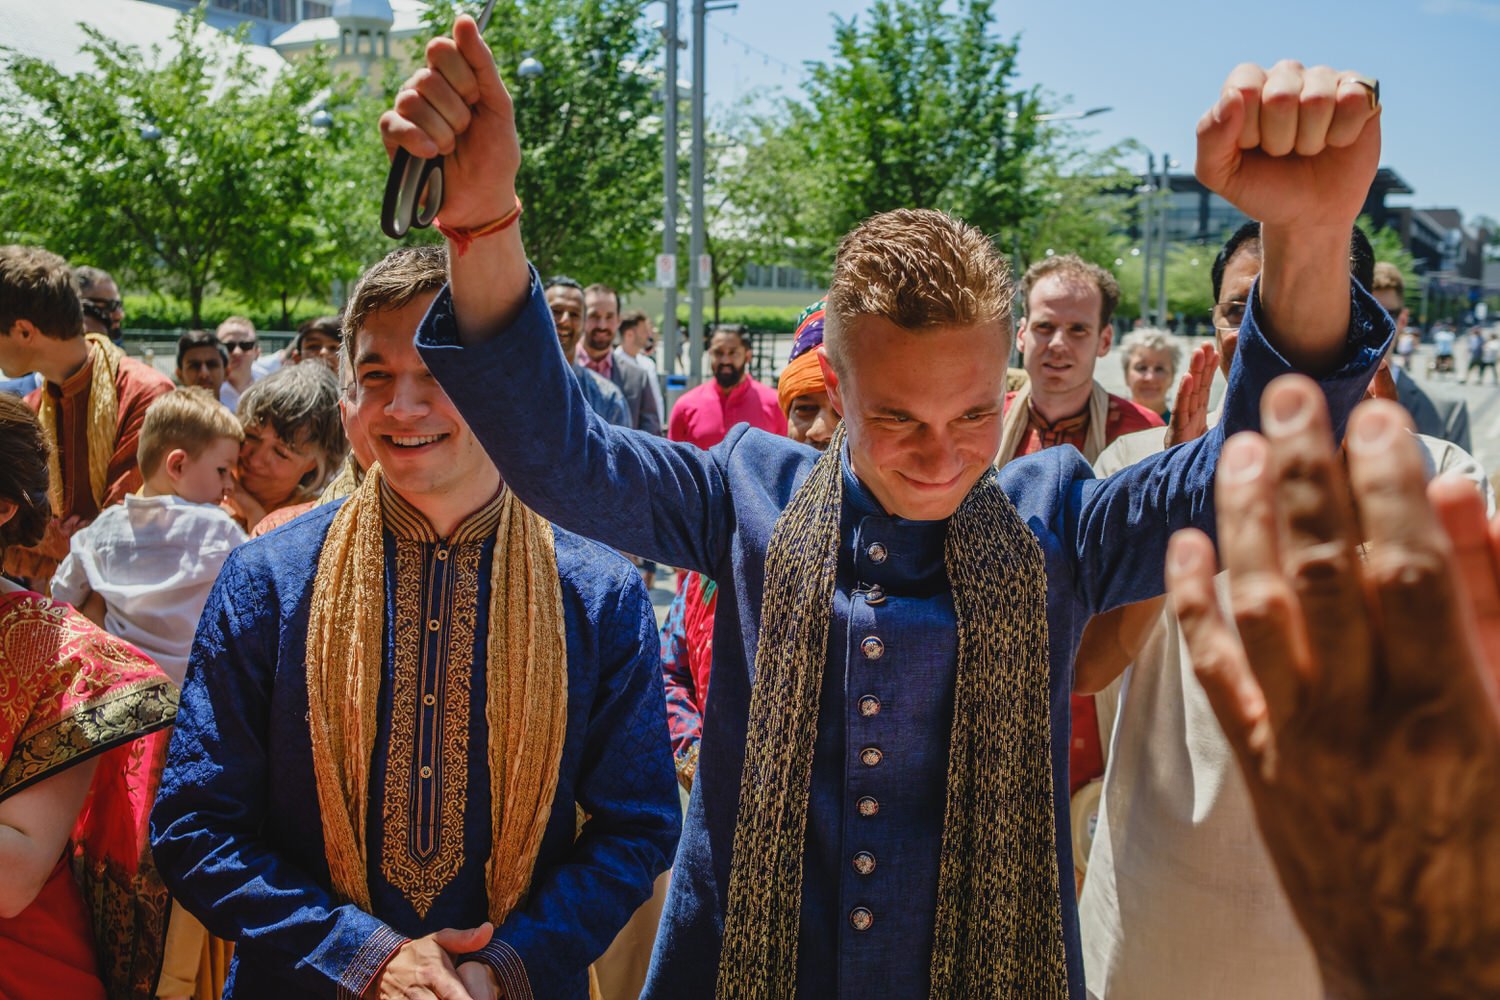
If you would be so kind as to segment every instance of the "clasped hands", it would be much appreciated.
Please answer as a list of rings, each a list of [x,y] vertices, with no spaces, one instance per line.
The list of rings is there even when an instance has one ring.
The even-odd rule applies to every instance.
[[[493,934],[493,926],[486,922],[476,928],[465,930],[447,929],[407,942],[392,956],[365,995],[378,1000],[502,1000],[498,980],[488,965],[477,961],[469,961],[455,967],[454,958],[477,951],[488,944]]]
[[[1267,850],[1318,959],[1330,997],[1417,996],[1434,998],[1500,995],[1500,549],[1500,519],[1487,525],[1481,497],[1469,481],[1444,477],[1426,485],[1424,461],[1403,408],[1385,399],[1366,402],[1353,413],[1347,437],[1347,473],[1335,450],[1323,395],[1310,379],[1285,375],[1263,396],[1263,435],[1240,433],[1224,444],[1216,480],[1219,554],[1229,575],[1229,608],[1216,600],[1214,545],[1198,531],[1179,532],[1168,549],[1167,581],[1199,679],[1242,768]]]

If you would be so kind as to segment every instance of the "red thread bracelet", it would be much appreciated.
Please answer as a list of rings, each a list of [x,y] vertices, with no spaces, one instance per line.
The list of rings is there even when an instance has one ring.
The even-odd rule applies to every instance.
[[[434,220],[434,226],[453,246],[456,253],[460,257],[467,251],[474,240],[501,232],[513,226],[521,217],[523,210],[521,200],[517,198],[515,206],[510,212],[498,219],[479,227],[468,229],[447,226],[440,220]]]

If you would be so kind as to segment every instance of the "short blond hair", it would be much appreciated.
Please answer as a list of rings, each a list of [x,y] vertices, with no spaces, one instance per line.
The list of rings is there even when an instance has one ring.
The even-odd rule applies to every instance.
[[[1405,297],[1405,290],[1404,279],[1399,268],[1395,265],[1388,262],[1377,262],[1374,266],[1372,281],[1369,289],[1372,293],[1389,289],[1394,291],[1404,303]]]
[[[840,240],[827,297],[824,345],[830,364],[842,375],[847,359],[846,330],[857,316],[878,316],[906,330],[916,331],[947,326],[970,326],[999,320],[1008,330],[1014,290],[1008,265],[989,238],[974,227],[939,211],[900,209],[870,217]]]
[[[226,438],[241,442],[244,436],[239,420],[206,389],[194,386],[177,388],[154,401],[146,411],[138,440],[137,459],[141,474],[145,477],[153,476],[171,451],[181,449],[194,458],[217,439]]]

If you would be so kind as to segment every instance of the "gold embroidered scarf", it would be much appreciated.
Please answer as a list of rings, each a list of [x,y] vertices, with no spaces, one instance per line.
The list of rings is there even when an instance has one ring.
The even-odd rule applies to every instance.
[[[567,665],[562,599],[551,526],[505,491],[492,559],[486,671],[486,715],[489,731],[492,847],[486,871],[490,918],[497,926],[526,893],[555,797],[566,727]],[[366,822],[384,648],[386,600],[380,469],[373,466],[333,519],[320,555],[312,595],[306,655],[310,736],[326,852],[335,893],[365,909],[370,909]]]
[[[1049,670],[1045,567],[1039,544],[991,474],[984,476],[949,521],[944,555],[957,617],[958,661],[930,984],[931,998],[1066,998],[1067,983],[1055,841],[1049,711]],[[798,938],[809,787],[837,562],[843,492],[843,427],[774,526],[766,561],[764,595],[717,986],[720,1000],[790,1000],[796,995]]]
[[[1020,454],[1030,427],[1032,387],[1029,382],[1016,392],[1003,419],[1001,444],[995,464],[997,468],[1003,466]],[[1086,461],[1092,463],[1105,448],[1109,408],[1109,394],[1101,384],[1094,380],[1088,405],[1089,423],[1082,452]]]
[[[88,446],[87,458],[90,486],[96,507],[103,508],[108,486],[108,468],[117,437],[119,408],[116,382],[120,361],[126,354],[103,335],[89,332],[85,337],[92,350],[87,434]],[[49,463],[49,498],[56,516],[61,517],[65,511],[60,451],[63,443],[59,441],[57,405],[44,386],[40,394],[38,420],[45,436],[58,450]]]

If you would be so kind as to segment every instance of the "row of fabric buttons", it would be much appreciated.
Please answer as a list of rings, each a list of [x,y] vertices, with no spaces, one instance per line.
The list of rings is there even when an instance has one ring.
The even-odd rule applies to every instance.
[[[873,853],[861,850],[855,853],[851,860],[853,870],[862,877],[870,876],[877,866]],[[866,907],[858,906],[849,913],[851,927],[857,932],[867,931],[873,924],[873,912]],[[861,652],[867,660],[873,662],[882,658],[885,650],[882,640],[875,636],[868,636],[860,643]],[[871,693],[859,698],[858,709],[863,718],[872,718],[880,713],[881,705],[879,698]],[[879,811],[879,803],[874,797],[864,796],[857,801],[856,808],[861,817],[873,817]],[[883,753],[878,747],[865,747],[859,756],[866,767],[877,767],[883,761]],[[883,544],[875,541],[866,548],[866,556],[875,564],[881,564],[888,558],[888,552]],[[885,595],[880,585],[873,585],[863,593],[868,604],[879,605],[884,603]]]

